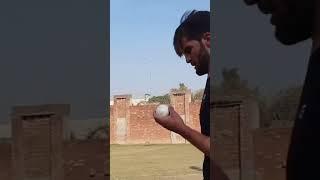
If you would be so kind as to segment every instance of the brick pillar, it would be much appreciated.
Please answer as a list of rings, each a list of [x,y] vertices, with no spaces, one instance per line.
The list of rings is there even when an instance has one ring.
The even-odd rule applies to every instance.
[[[63,168],[63,135],[64,129],[63,116],[69,113],[69,105],[42,105],[40,106],[18,106],[13,108],[12,121],[12,135],[13,141],[12,146],[13,176],[14,174],[13,180],[29,180],[33,179],[54,180],[63,180],[64,175]]]
[[[255,178],[254,152],[253,135],[254,130],[258,128],[259,128],[259,121],[260,123],[259,114],[259,108],[257,102],[251,99],[247,99],[243,101],[244,102],[240,105],[241,107],[241,114],[240,131],[241,139],[240,137],[241,143],[240,141],[241,147],[241,180],[254,180]]]
[[[215,101],[213,105],[212,115],[214,120],[212,124],[212,132],[211,136],[213,139],[213,159],[217,165],[221,167],[223,171],[227,174],[230,180],[240,180],[241,172],[241,167],[240,136],[240,129],[239,127],[241,119],[240,118],[240,105],[241,101],[227,101],[223,100],[219,101]],[[212,165],[211,167],[211,173],[215,173]]]
[[[132,96],[130,95],[116,95],[118,96],[114,96],[114,103],[113,107],[114,119],[115,123],[114,123],[115,143],[119,144],[123,144],[128,143],[128,137],[130,137],[130,112],[131,100]]]
[[[185,91],[172,91],[170,94],[170,102],[171,104],[179,115],[180,115],[186,124],[188,125],[191,123],[190,120],[190,109],[191,95],[191,91],[189,90]],[[178,143],[188,143],[186,140],[179,135],[173,132],[171,132],[171,141],[173,144]]]
[[[214,123],[212,128],[213,130],[214,146],[214,159],[225,171],[229,176],[231,180],[254,180],[255,174],[253,136],[253,130],[259,127],[259,110],[257,102],[250,99],[228,98],[215,101],[213,108]]]

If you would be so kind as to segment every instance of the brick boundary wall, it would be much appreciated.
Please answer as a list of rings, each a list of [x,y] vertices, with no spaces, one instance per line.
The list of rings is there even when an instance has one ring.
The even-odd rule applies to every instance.
[[[259,121],[259,110],[257,102],[251,99],[231,98],[221,98],[211,103],[212,107],[211,112],[214,120],[211,127],[211,133],[213,133],[214,140],[212,144],[213,150],[213,159],[227,174],[231,180],[283,180],[285,173],[285,163],[291,131],[291,128],[260,128]],[[213,168],[210,173],[214,173]]]
[[[213,158],[229,176],[231,180],[284,180],[286,164],[285,164],[291,132],[291,128],[260,128],[259,121],[259,110],[256,102],[251,99],[227,98],[225,99],[219,99],[212,103],[211,114],[215,120],[211,123],[211,130],[214,141]],[[104,149],[109,147],[104,141],[89,142],[89,141],[62,143],[63,119],[61,114],[66,114],[69,110],[56,109],[51,106],[31,106],[22,108],[14,108],[12,119],[12,136],[11,143],[5,142],[0,145],[0,157],[0,167],[4,167],[0,172],[0,176],[9,180],[11,175],[21,175],[23,169],[16,169],[23,166],[20,155],[25,151],[20,145],[24,140],[22,137],[23,133],[22,124],[18,122],[25,117],[37,117],[49,114],[53,112],[58,112],[51,125],[52,130],[49,135],[52,142],[57,142],[51,144],[54,154],[53,158],[57,158],[55,162],[59,162],[61,168],[62,157],[65,163],[70,163],[70,165],[64,165],[65,172],[60,169],[59,177],[68,172],[70,177],[80,177],[76,174],[80,169],[84,176],[90,174],[95,174],[96,178],[104,178],[110,173],[97,167],[88,167],[94,166],[94,162],[101,160],[101,165],[109,164],[104,160]],[[130,96],[116,96],[114,105],[110,107],[110,137],[111,143],[118,144],[173,143],[188,143],[180,139],[154,122],[152,113],[158,104],[153,104],[132,106],[130,103]],[[189,94],[185,92],[176,92],[171,94],[172,104],[188,125],[200,131],[199,120],[199,116],[200,102],[191,103]],[[79,149],[78,155],[72,155],[67,153],[73,153],[75,149]],[[116,133],[116,128],[119,124],[123,126]],[[88,152],[95,153],[96,156],[87,156]],[[90,162],[87,167],[82,167],[84,162]],[[41,126],[36,125],[31,127],[45,127],[42,121]],[[118,134],[123,135],[119,138],[115,137]],[[96,148],[100,148],[99,152],[95,152]],[[57,163],[52,165],[57,167]],[[174,137],[176,141],[171,140]]]
[[[153,113],[156,108],[159,104],[152,104],[132,105],[131,100],[131,95],[118,95],[114,97],[114,105],[110,106],[110,143],[113,144],[170,144],[189,143],[179,135],[176,134],[167,130],[156,123],[153,117]],[[199,115],[201,102],[191,102],[191,91],[176,91],[170,93],[170,98],[171,104],[184,120],[185,123],[190,127],[200,132],[200,128]]]

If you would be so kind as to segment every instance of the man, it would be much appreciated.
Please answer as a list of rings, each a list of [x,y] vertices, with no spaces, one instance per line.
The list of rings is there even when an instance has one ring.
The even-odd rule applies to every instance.
[[[248,5],[257,4],[260,10],[266,14],[271,14],[271,22],[275,27],[275,37],[281,42],[286,45],[292,45],[308,39],[312,39],[312,53],[310,58],[306,76],[297,115],[292,133],[288,154],[287,163],[287,180],[296,180],[319,179],[318,171],[319,155],[320,150],[317,144],[319,140],[320,134],[319,128],[320,122],[320,83],[318,79],[320,76],[319,72],[320,68],[320,51],[319,47],[320,43],[320,1],[316,0],[244,0]]]
[[[201,76],[209,73],[210,49],[210,40],[211,36],[210,31],[210,12],[206,11],[195,11],[195,10],[190,13],[185,13],[181,19],[181,23],[175,32],[174,39],[174,48],[178,56],[185,56],[186,62],[194,66],[197,75]],[[209,93],[209,74],[208,76],[204,93],[200,110],[200,117],[201,133],[185,125],[182,119],[176,111],[171,107],[169,107],[169,116],[165,118],[158,118],[154,112],[154,117],[157,122],[165,128],[178,134],[179,134],[204,153],[203,172],[203,176],[204,180],[209,180],[210,178],[210,123],[210,106],[209,102],[210,98]],[[225,175],[221,172],[217,172],[220,176],[219,180],[227,179]]]

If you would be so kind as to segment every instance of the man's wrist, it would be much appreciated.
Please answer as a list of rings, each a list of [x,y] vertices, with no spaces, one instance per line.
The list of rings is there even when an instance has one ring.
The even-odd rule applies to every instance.
[[[181,130],[179,134],[186,139],[188,139],[190,134],[190,127],[189,127],[186,125],[184,125],[182,129],[181,127]]]

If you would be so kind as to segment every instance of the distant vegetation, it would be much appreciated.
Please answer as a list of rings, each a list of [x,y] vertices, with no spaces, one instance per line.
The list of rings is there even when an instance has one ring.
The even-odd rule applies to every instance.
[[[235,68],[224,68],[222,71],[222,80],[219,82],[215,82],[213,93],[214,91],[213,97],[240,97],[244,98],[249,97],[256,100],[258,102],[260,113],[260,121],[261,127],[272,127],[273,122],[277,121],[281,121],[292,122],[295,118],[296,113],[300,97],[302,90],[302,85],[299,86],[289,87],[283,89],[273,95],[269,96],[263,95],[260,91],[258,86],[254,87],[249,87],[249,84],[247,80],[242,79],[238,73],[239,69]],[[107,132],[108,128],[102,127],[98,127],[89,132],[87,138],[91,139],[104,137]],[[150,98],[148,102],[151,103],[158,102],[156,103],[170,104],[170,98],[169,93],[161,96],[154,96]],[[204,89],[199,89],[192,93],[192,102],[199,100],[202,100]],[[184,90],[188,90],[188,87],[183,83],[179,83],[179,86],[176,88],[172,88],[171,91]]]
[[[170,104],[170,99],[169,94],[166,94],[162,96],[152,96],[149,100],[148,102],[150,103],[154,103],[157,102],[163,104]]]
[[[158,96],[152,96],[149,100],[148,102],[151,103],[158,102],[156,103],[166,104],[170,104],[170,98],[169,94],[164,94],[166,95]],[[200,89],[192,93],[192,101],[194,102],[196,100],[201,100],[203,95],[204,89]],[[178,91],[185,91],[189,89],[184,83],[179,83],[179,84],[178,88],[173,88],[170,90],[171,92]]]
[[[239,68],[224,68],[222,71],[222,79],[220,82],[216,82],[213,86],[214,88],[213,93],[214,91],[213,97],[242,97],[244,98],[249,97],[254,99],[258,102],[260,111],[260,121],[262,127],[269,127],[272,125],[272,121],[293,121],[295,117],[296,112],[302,90],[302,85],[299,86],[289,87],[283,89],[273,95],[269,96],[263,95],[260,91],[258,86],[254,87],[249,87],[248,81],[241,78],[239,74]],[[162,96],[154,96],[149,99],[149,102],[155,102],[169,104],[170,100],[169,94],[166,94]],[[197,100],[201,100],[203,95],[204,89],[199,89],[192,93],[192,102]],[[171,91],[182,90],[187,90],[188,88],[184,83],[180,83],[177,88],[172,88]]]
[[[99,126],[94,129],[90,130],[88,134],[87,133],[87,138],[85,139],[107,139],[109,136],[109,132],[108,130],[109,128],[105,126]]]
[[[302,86],[288,87],[281,90],[276,94],[271,96],[267,96],[260,93],[259,87],[250,88],[248,85],[248,81],[242,79],[239,74],[237,68],[232,68],[230,69],[224,68],[222,72],[222,81],[218,84],[214,85],[214,97],[231,96],[249,97],[253,98],[258,102],[260,111],[260,120],[262,127],[269,127],[272,125],[272,121],[292,121],[294,120],[302,90]]]

